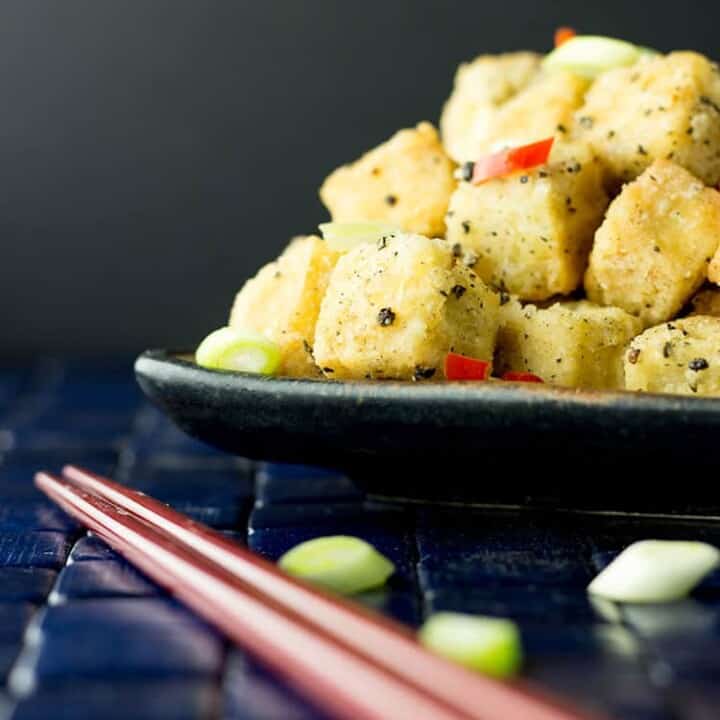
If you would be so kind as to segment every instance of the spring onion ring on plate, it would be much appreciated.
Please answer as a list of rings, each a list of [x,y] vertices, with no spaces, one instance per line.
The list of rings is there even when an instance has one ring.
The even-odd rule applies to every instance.
[[[279,566],[290,574],[344,595],[350,595],[382,586],[395,571],[393,563],[380,553],[371,545],[362,539],[350,536],[325,536],[301,543],[284,554],[278,561]]]
[[[684,597],[709,573],[720,566],[720,550],[703,542],[680,541],[646,540],[633,543],[615,558],[588,586],[588,592],[613,601],[631,603],[656,603],[673,601]]]
[[[616,68],[633,65],[641,59],[654,51],[636,46],[631,43],[609,37],[586,35],[577,35],[558,46],[543,59],[543,67],[547,70],[554,71],[565,70],[592,79],[604,72]]]
[[[280,350],[275,343],[256,333],[240,330],[230,327],[223,327],[209,334],[201,343],[196,351],[196,361],[198,365],[212,369],[219,369],[271,375],[275,373],[280,365],[281,357]]]
[[[510,620],[450,612],[440,612],[431,616],[420,629],[418,637],[421,643],[430,650],[468,668],[496,677],[509,677],[517,673],[522,663],[522,650],[519,631],[515,623]]]
[[[329,248],[337,252],[348,252],[359,245],[367,243],[377,243],[387,236],[399,234],[403,231],[396,226],[390,224],[369,222],[359,223],[338,222],[320,223],[319,228]]]

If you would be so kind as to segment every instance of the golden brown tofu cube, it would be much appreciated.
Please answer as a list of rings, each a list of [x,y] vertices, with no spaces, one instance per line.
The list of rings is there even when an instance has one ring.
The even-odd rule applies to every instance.
[[[344,255],[338,262],[323,300],[316,330],[314,350],[317,363],[329,378],[390,378],[416,380],[444,377],[444,358],[450,350],[476,358],[492,361],[498,322],[499,298],[468,267],[456,261],[451,248],[445,241],[414,235],[397,235],[377,244],[365,244]]]
[[[627,389],[638,391],[713,396],[720,395],[720,318],[697,315],[650,328],[634,339],[625,355],[625,376]]]
[[[615,389],[624,387],[623,370],[623,355],[628,343],[642,330],[639,320],[618,308],[598,306],[586,301],[560,302],[543,309],[530,304],[523,307],[515,298],[501,306],[496,359],[498,373],[513,371],[534,373],[548,383],[571,387],[603,389]]]
[[[608,201],[603,185],[601,168],[586,145],[558,144],[553,148],[549,164],[475,185],[463,181],[451,198],[447,221],[447,240],[453,244],[459,243],[477,255],[475,270],[482,279],[495,286],[507,290],[525,300],[543,300],[557,294],[567,294],[579,286],[585,270],[594,232],[601,223]]]
[[[468,63],[461,64],[456,73],[453,91],[443,109],[440,126],[443,143],[449,155],[458,163],[475,159],[484,145],[491,119],[499,107],[522,89],[538,74],[541,57],[535,53],[517,52],[498,55],[483,55]]]
[[[646,327],[668,320],[675,316],[705,280],[708,265],[720,242],[720,193],[706,187],[689,172],[668,160],[655,161],[638,179],[624,187],[620,195],[611,203],[604,222],[596,234],[585,282],[588,298],[595,302],[620,307],[642,319]]]
[[[590,81],[570,72],[559,72],[541,75],[496,111],[488,121],[485,134],[475,148],[476,154],[464,159],[473,160],[485,153],[491,152],[505,146],[519,146],[554,136],[559,140],[565,138],[571,126],[574,113],[582,104]]]
[[[401,130],[389,140],[366,154],[354,163],[338,168],[325,181],[320,190],[320,197],[332,216],[333,221],[348,222],[380,221],[395,225],[405,231],[433,236],[445,234],[444,217],[450,197],[455,187],[454,165],[444,151],[435,128],[430,123],[421,123],[414,129]]]
[[[638,176],[656,159],[672,160],[690,171],[709,185],[716,185],[720,179],[720,74],[717,66],[701,55],[693,52],[675,52],[668,55],[641,62],[634,66],[606,72],[599,77],[587,94],[585,104],[577,111],[575,128],[580,137],[591,144],[604,163],[615,181],[628,181]]]
[[[313,360],[312,345],[320,305],[328,283],[330,274],[339,256],[327,247],[324,241],[314,236],[295,238],[277,260],[262,267],[255,277],[247,281],[236,297],[229,322],[231,326],[259,332],[279,345],[282,353],[281,374],[292,376],[318,376],[319,372]]]

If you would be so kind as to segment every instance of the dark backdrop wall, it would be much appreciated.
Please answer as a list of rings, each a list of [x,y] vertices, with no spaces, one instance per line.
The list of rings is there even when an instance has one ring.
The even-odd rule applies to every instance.
[[[224,324],[234,292],[257,266],[274,256],[292,234],[310,231],[326,217],[315,192],[326,173],[403,127],[424,119],[436,120],[458,63],[481,52],[521,48],[548,49],[554,27],[565,23],[586,31],[620,36],[665,50],[692,47],[716,55],[720,2],[563,2],[455,0],[226,0],[5,0],[0,6],[0,313],[2,324],[1,356],[30,355],[37,352],[133,352],[147,346],[191,346],[212,328]]]

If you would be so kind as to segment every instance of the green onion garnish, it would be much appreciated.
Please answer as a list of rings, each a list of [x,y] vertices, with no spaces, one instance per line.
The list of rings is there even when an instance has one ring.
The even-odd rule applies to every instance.
[[[720,550],[703,542],[646,540],[633,543],[619,555],[590,583],[588,590],[591,594],[619,602],[636,603],[650,603],[667,602],[684,597],[709,573],[720,565]]]
[[[301,543],[284,554],[278,561],[279,566],[291,575],[302,578],[338,593],[350,595],[381,586],[395,571],[394,564],[377,551],[373,546],[361,539],[349,536],[330,536],[318,538]]]
[[[579,35],[566,41],[547,55],[543,61],[543,67],[548,70],[565,70],[592,79],[604,72],[616,68],[632,65],[649,53],[649,49],[639,47],[625,41],[599,36]]]
[[[419,630],[419,641],[430,650],[464,666],[495,677],[508,677],[517,673],[522,663],[522,650],[519,630],[514,622],[510,620],[448,612],[440,612],[430,617]]]
[[[399,234],[403,232],[397,227],[389,224],[368,222],[362,223],[329,222],[318,226],[329,248],[337,252],[347,252],[362,244],[379,242],[386,237]]]
[[[275,373],[280,365],[281,355],[279,347],[274,343],[259,334],[230,327],[224,327],[213,332],[204,339],[196,351],[196,360],[197,364],[207,368],[229,370],[271,375]]]

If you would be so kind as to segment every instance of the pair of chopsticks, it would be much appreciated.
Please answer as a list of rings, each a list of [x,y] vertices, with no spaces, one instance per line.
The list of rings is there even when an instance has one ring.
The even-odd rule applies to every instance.
[[[349,602],[317,590],[282,573],[274,565],[217,533],[147,496],[82,469],[68,465],[60,478],[41,471],[35,478],[36,485],[63,508],[159,584],[163,585],[193,610],[266,665],[317,706],[340,719],[357,720],[585,720],[589,717],[520,684],[503,683],[472,672],[425,651],[405,627]]]

